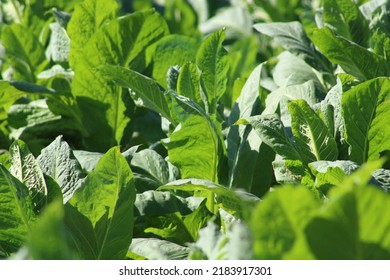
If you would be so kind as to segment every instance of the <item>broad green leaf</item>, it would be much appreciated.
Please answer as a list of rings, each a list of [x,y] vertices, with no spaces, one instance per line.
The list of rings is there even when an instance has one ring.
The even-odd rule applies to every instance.
[[[176,34],[172,34],[165,37],[158,41],[156,44],[153,57],[153,71],[152,75],[157,81],[160,84],[165,88],[167,88],[166,78],[168,70],[170,66],[178,65],[181,66],[185,63],[189,61],[195,62],[196,55],[198,48],[198,43],[195,39],[181,35]]]
[[[36,82],[36,75],[46,67],[47,63],[45,56],[44,48],[42,45],[32,32],[30,32],[28,28],[18,24],[14,24],[12,25],[3,27],[1,33],[1,40],[6,52],[6,56],[5,56],[7,64],[12,67],[13,70],[12,75],[14,80],[30,82]]]
[[[11,86],[10,82],[2,81],[0,81],[0,120],[3,120],[7,118],[7,113],[12,104],[16,101],[21,98],[25,95],[24,93],[19,91],[12,86]]]
[[[324,21],[328,27],[334,30],[337,34],[358,44],[366,47],[369,35],[368,23],[359,9],[358,5],[351,1],[347,0],[324,0],[323,3],[323,12],[322,16]]]
[[[55,201],[47,206],[37,222],[34,226],[28,239],[27,246],[31,258],[37,260],[68,260],[75,259],[76,255],[72,252],[67,243],[64,221],[64,210],[62,201]]]
[[[131,96],[134,100],[137,106],[141,106],[155,111],[163,116],[169,120],[171,120],[171,114],[169,110],[168,103],[165,96],[164,92],[160,85],[154,80],[135,71],[118,66],[106,65],[100,69],[101,73],[106,77],[110,79],[119,86],[123,87],[128,88]]]
[[[322,120],[304,100],[298,100],[290,103],[289,108],[292,118],[292,129],[297,149],[298,149],[302,158],[306,163],[318,160],[335,160],[338,156],[338,148],[335,140],[328,128]]]
[[[342,112],[345,124],[345,136],[346,140],[350,146],[350,159],[360,164],[370,159],[378,159],[382,152],[390,150],[390,124],[388,120],[390,115],[389,107],[390,97],[389,91],[390,87],[390,82],[388,78],[378,78],[360,84],[345,93],[342,98]]]
[[[9,256],[14,253],[25,243],[27,235],[30,231],[35,219],[34,208],[29,192],[28,188],[24,185],[16,178],[2,165],[0,165],[0,255],[5,256]]]
[[[198,35],[198,20],[194,10],[191,4],[186,0],[174,0],[165,2],[164,7],[164,17],[167,21],[170,30],[172,34],[176,33],[194,37]]]
[[[65,209],[68,228],[71,232],[75,245],[79,250],[80,255],[84,258],[93,259],[121,259],[125,257],[132,238],[134,221],[133,212],[135,197],[135,191],[132,172],[126,160],[120,153],[119,148],[115,147],[107,152],[100,160],[97,166],[88,176],[82,185],[68,202],[69,206]],[[77,228],[81,225],[82,229]]]
[[[58,136],[50,145],[43,149],[37,160],[43,172],[53,178],[59,185],[63,194],[65,203],[71,198],[73,194],[80,186],[85,176],[80,164],[75,157],[70,147],[62,138],[62,136]]]
[[[270,36],[283,47],[283,48],[296,56],[301,58],[309,65],[320,70],[329,71],[331,69],[326,59],[313,47],[304,30],[300,22],[295,21],[286,23],[282,22],[264,23],[258,23],[253,26],[256,30],[265,35]]]
[[[236,124],[248,124],[252,125],[256,133],[259,135],[263,142],[270,146],[275,152],[281,156],[286,159],[295,160],[302,160],[301,156],[293,142],[289,137],[287,133],[286,129],[277,114],[267,114],[263,115],[255,116],[239,120]]]
[[[303,231],[318,207],[319,203],[310,191],[302,187],[297,187],[285,186],[268,194],[261,203],[259,203],[253,213],[250,225],[252,230],[254,255],[256,259],[284,259],[288,253],[294,249],[303,235]],[[311,258],[308,254],[305,258]]]
[[[10,158],[11,166],[10,170],[11,174],[21,181],[29,190],[30,195],[36,210],[38,212],[45,206],[47,202],[47,198],[48,190],[43,173],[37,161],[27,146],[24,142],[20,140],[16,140],[10,147]]]
[[[138,169],[142,170],[141,172],[146,173],[148,175],[154,180],[156,181],[159,186],[168,183],[169,179],[169,169],[168,164],[158,153],[154,151],[149,149],[145,149],[138,152],[134,154],[132,159],[130,163],[133,171],[136,172],[140,172]]]
[[[175,243],[164,240],[153,238],[134,238],[130,246],[129,250],[137,254],[145,257],[150,260],[182,260],[187,259],[190,249],[187,247],[179,245]]]
[[[184,217],[183,222],[191,236],[192,236],[193,240],[198,240],[199,230],[208,224],[206,223],[211,219],[215,218],[214,214],[210,212],[207,208],[205,204],[207,201],[205,200],[204,199],[194,212],[185,216]]]
[[[222,45],[225,37],[225,30],[220,30],[208,36],[199,48],[196,59],[196,63],[201,71],[201,78],[203,82],[205,92],[208,101],[210,113],[213,114],[216,112],[218,100],[223,96],[226,91],[227,79],[227,75],[229,67],[227,52]]]
[[[83,55],[78,60],[74,79],[72,83],[72,91],[83,114],[83,124],[88,133],[88,137],[84,137],[86,149],[97,151],[105,151],[114,145],[120,144],[122,140],[126,142],[126,134],[130,119],[128,112],[132,110],[130,96],[114,83],[111,77],[97,70],[105,65],[111,65],[134,68],[140,71],[145,68],[145,52],[146,48],[168,33],[165,21],[156,11],[150,10],[145,12],[138,12],[115,19],[105,25],[95,33],[83,48]],[[133,34],[129,38],[128,34]]]
[[[67,28],[68,33],[71,40],[71,46],[69,56],[69,61],[72,68],[76,68],[79,58],[83,56],[85,46],[94,34],[106,24],[115,17],[119,6],[117,2],[113,0],[105,1],[107,0],[86,0],[76,6]]]
[[[190,117],[177,127],[167,140],[163,142],[168,151],[169,161],[178,167],[181,173],[182,178],[198,178],[218,182],[218,173],[221,156],[220,150],[221,148],[221,142],[215,128],[212,124],[211,121],[201,116],[194,115]]]
[[[386,215],[381,214],[390,211],[390,196],[382,191],[368,186],[361,185],[331,193],[329,202],[324,206],[316,217],[309,222],[305,229],[306,234],[309,247],[317,259],[346,259],[350,260],[357,259],[373,260],[384,259],[389,259],[390,255],[390,237],[388,233],[390,230],[390,223]]]
[[[252,127],[246,126],[231,126],[228,133],[227,140],[227,150],[229,169],[229,175],[228,186],[231,187],[241,188],[259,195],[267,191],[271,183],[272,177],[272,167],[271,163],[274,157],[273,153],[266,153],[267,148],[258,135]],[[259,99],[259,87],[263,64],[261,64],[255,68],[242,89],[241,94],[234,105],[231,113],[229,117],[229,123],[234,124],[238,119],[250,117],[263,109]],[[257,179],[261,180],[262,191],[255,188],[259,185]]]
[[[311,39],[318,48],[332,63],[340,65],[345,72],[354,76],[362,81],[368,80],[380,76],[387,76],[389,70],[386,62],[384,58],[358,45],[353,43],[346,39],[337,35],[330,29],[326,27],[320,29],[314,30]],[[359,56],[359,60],[355,58]]]
[[[301,10],[304,2],[297,0],[276,0],[272,1],[264,0],[255,0],[254,2],[257,6],[262,8],[266,12],[266,16],[265,16],[267,20],[271,19],[274,22],[282,22],[296,20],[298,17],[299,10]]]

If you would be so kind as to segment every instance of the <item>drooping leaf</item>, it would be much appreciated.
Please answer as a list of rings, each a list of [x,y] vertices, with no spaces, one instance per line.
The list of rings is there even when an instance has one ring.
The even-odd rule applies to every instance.
[[[43,172],[53,178],[59,185],[63,194],[65,203],[71,198],[73,194],[80,186],[85,176],[80,164],[75,157],[70,147],[62,138],[62,136],[58,136],[50,145],[43,149],[37,160]]]
[[[350,159],[360,164],[370,159],[378,159],[382,152],[390,150],[390,129],[388,120],[390,115],[389,107],[390,97],[389,91],[390,87],[390,82],[388,78],[377,78],[360,84],[343,94],[342,101],[342,114],[344,118],[345,126],[345,138],[351,148],[350,153]]]
[[[46,67],[47,63],[45,56],[44,48],[38,39],[28,28],[19,24],[14,24],[3,28],[2,27],[1,38],[2,43],[6,51],[6,56],[7,64],[13,68],[12,72],[13,80],[29,82],[36,82],[36,75]]]
[[[97,166],[88,176],[81,186],[70,199],[66,208],[65,218],[67,226],[71,233],[72,237],[81,257],[89,259],[121,259],[125,257],[132,238],[134,221],[133,212],[135,197],[135,191],[132,172],[126,160],[120,153],[119,148],[115,147],[107,152],[100,160]],[[78,228],[82,225],[82,229]]]
[[[323,28],[313,31],[311,38],[314,43],[319,49],[332,63],[340,65],[345,72],[354,76],[362,81],[372,79],[379,76],[386,76],[389,71],[387,64],[384,58],[358,45],[351,42],[344,38],[337,35],[330,29],[324,26]],[[359,57],[359,59],[355,58]]]
[[[163,116],[169,120],[171,120],[171,115],[165,95],[163,90],[159,84],[156,81],[130,69],[125,69],[124,67],[107,65],[101,68],[101,73],[105,76],[111,79],[114,83],[118,85],[129,89],[130,94],[135,101],[136,105],[148,108],[155,111]]]

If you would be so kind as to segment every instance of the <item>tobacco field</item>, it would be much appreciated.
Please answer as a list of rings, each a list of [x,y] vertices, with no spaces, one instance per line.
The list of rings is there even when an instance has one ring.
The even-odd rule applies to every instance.
[[[0,0],[0,259],[127,260],[179,260],[300,259],[353,260],[390,259],[390,3],[385,0],[291,0],[56,0]]]

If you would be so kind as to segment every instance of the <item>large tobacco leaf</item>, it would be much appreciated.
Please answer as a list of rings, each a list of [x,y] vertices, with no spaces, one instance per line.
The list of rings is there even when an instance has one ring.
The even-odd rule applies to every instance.
[[[132,172],[126,160],[120,153],[119,148],[115,147],[107,152],[99,161],[96,167],[88,176],[81,186],[74,194],[65,207],[65,221],[68,230],[74,243],[73,245],[78,251],[81,257],[87,259],[122,259],[126,256],[127,250],[132,240],[134,220],[133,212],[135,197],[135,190]]]
[[[129,95],[123,92],[121,87],[116,85],[111,78],[104,75],[96,69],[103,65],[117,65],[141,70],[145,67],[142,59],[145,55],[145,49],[163,36],[168,33],[166,24],[160,15],[152,10],[144,12],[139,12],[119,18],[114,19],[97,31],[83,47],[83,55],[78,60],[72,85],[72,92],[76,99],[82,113],[83,123],[88,133],[84,143],[87,148],[98,151],[105,151],[111,146],[120,144],[130,121],[131,104]],[[129,38],[128,34],[133,34]]]
[[[342,97],[342,113],[345,125],[345,136],[346,140],[350,146],[350,159],[360,164],[370,159],[377,159],[386,151],[390,151],[390,129],[389,118],[390,114],[389,107],[390,97],[389,92],[390,86],[390,82],[388,78],[377,78],[360,84],[345,93]]]

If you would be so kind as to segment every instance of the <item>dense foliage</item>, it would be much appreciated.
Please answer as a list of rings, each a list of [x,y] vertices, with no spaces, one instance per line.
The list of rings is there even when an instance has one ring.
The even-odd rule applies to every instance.
[[[0,258],[27,259],[390,259],[390,78],[390,4],[385,0],[360,1],[344,0],[301,1],[187,0],[146,1],[84,0],[49,1],[37,0],[1,0],[0,15]]]

